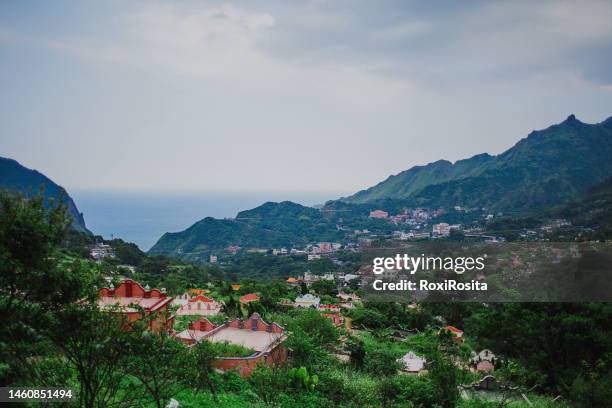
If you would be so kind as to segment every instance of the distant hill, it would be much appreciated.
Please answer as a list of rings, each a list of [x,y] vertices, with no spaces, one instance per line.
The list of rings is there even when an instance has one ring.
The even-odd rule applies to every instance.
[[[72,226],[76,231],[88,233],[82,213],[80,213],[76,205],[65,189],[55,183],[47,177],[36,170],[29,169],[23,166],[15,160],[0,157],[0,188],[10,191],[17,191],[26,196],[39,193],[41,186],[44,188],[44,195],[47,206],[51,200],[56,200],[63,195],[63,201],[67,208],[67,212],[73,220]]]
[[[555,219],[567,219],[575,226],[594,228],[595,232],[590,238],[598,238],[608,239],[612,234],[612,177],[610,177],[590,188],[585,195],[556,206],[539,211],[535,211],[512,217],[500,217],[487,224],[487,230],[511,234],[523,229],[534,229]]]
[[[452,163],[442,160],[423,166],[417,166],[393,176],[372,187],[340,200],[345,203],[360,204],[372,204],[385,200],[400,200],[406,204],[439,207],[448,207],[457,205],[469,207],[485,207],[497,210],[508,210],[521,211],[545,208],[582,195],[591,187],[612,174],[612,117],[599,124],[584,124],[571,115],[563,122],[540,131],[534,131],[507,151],[497,156],[482,154]]]
[[[202,219],[184,231],[164,234],[154,246],[149,250],[149,255],[166,254],[179,256],[185,259],[202,259],[209,253],[234,245],[249,248],[266,248],[299,245],[304,245],[314,240],[330,240],[337,239],[339,235],[335,228],[335,224],[323,217],[322,212],[316,209],[291,202],[286,201],[279,203],[268,202],[256,208],[238,213],[235,219],[216,219],[209,217]]]
[[[392,214],[400,213],[406,206],[422,206],[448,209],[457,206],[502,211],[517,218],[530,214],[539,214],[553,207],[560,208],[570,202],[585,204],[581,199],[591,192],[591,188],[612,175],[612,118],[595,125],[581,123],[572,114],[563,122],[540,131],[534,131],[506,152],[496,156],[482,154],[454,163],[442,160],[423,166],[414,167],[352,196],[328,202],[320,209],[305,207],[291,202],[267,203],[252,210],[240,212],[234,220],[203,219],[182,232],[164,234],[148,254],[169,254],[188,259],[203,259],[207,254],[235,245],[247,248],[295,247],[316,241],[339,241],[355,229],[366,229],[376,234],[387,234],[395,227],[386,221],[369,219],[368,214],[373,209],[380,208]]]
[[[612,233],[612,177],[611,177],[589,189],[584,197],[568,203],[560,207],[549,210],[548,213],[555,217],[570,219],[574,224],[584,226],[597,228],[599,237],[610,237]]]

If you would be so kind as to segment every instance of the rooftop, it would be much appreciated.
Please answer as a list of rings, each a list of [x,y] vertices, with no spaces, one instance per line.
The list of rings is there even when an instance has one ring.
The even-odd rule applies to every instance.
[[[137,312],[141,308],[147,311],[154,311],[159,309],[171,301],[171,298],[149,298],[127,297],[115,297],[103,296],[97,299],[98,306],[103,309],[109,309],[116,307],[125,312]]]
[[[251,348],[259,352],[268,350],[270,346],[274,344],[284,336],[284,333],[275,333],[264,331],[253,331],[248,329],[244,329],[229,327],[223,327],[223,328],[209,335],[207,340],[217,343],[226,342],[243,346],[247,348]]]

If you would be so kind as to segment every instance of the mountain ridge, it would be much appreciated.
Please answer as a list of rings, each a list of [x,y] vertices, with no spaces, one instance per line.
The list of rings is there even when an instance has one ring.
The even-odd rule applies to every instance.
[[[444,159],[422,166],[416,166],[392,176],[372,187],[347,197],[329,201],[320,210],[289,202],[273,203],[269,202],[250,210],[240,211],[234,220],[219,220],[207,217],[181,232],[164,234],[148,253],[153,254],[170,254],[185,258],[201,259],[207,254],[222,250],[231,245],[254,248],[267,248],[285,246],[301,246],[310,242],[339,240],[354,229],[367,229],[372,232],[385,232],[386,221],[368,218],[371,209],[383,209],[394,215],[411,206],[449,209],[456,206],[521,215],[536,212],[586,196],[590,188],[612,175],[612,117],[597,124],[585,124],[571,115],[564,121],[541,130],[532,131],[509,149],[496,156],[483,153],[452,163]]]
[[[72,227],[77,231],[90,234],[91,232],[87,229],[83,215],[78,209],[75,203],[66,190],[42,173],[34,169],[27,168],[14,159],[2,157],[0,155],[0,187],[8,191],[16,191],[26,196],[39,193],[41,186],[43,187],[43,193],[45,201],[45,205],[49,205],[51,200],[56,200],[63,196],[63,202],[66,206],[68,215],[72,218]]]
[[[612,174],[612,165],[585,167],[586,157],[576,162],[583,168],[574,170],[562,164],[548,170],[555,160],[569,160],[572,154],[584,153],[585,147],[591,150],[585,153],[612,163],[612,117],[596,124],[587,124],[580,121],[572,113],[562,122],[543,129],[530,132],[527,137],[520,139],[514,146],[495,156],[483,153],[452,163],[443,159],[421,166],[416,166],[392,176],[374,186],[338,200],[356,204],[373,203],[386,199],[406,200],[416,205],[433,205],[437,197],[440,205],[473,205],[504,209],[515,206],[509,203],[517,199],[516,194],[510,194],[507,188],[501,190],[507,197],[487,199],[491,194],[481,182],[485,180],[495,186],[500,178],[510,182],[513,190],[524,181],[541,189],[540,193],[521,190],[527,197],[521,209],[529,205],[545,206],[562,198],[554,194],[553,185],[564,186],[570,196]],[[584,183],[579,173],[584,177],[594,177],[590,182]],[[484,192],[485,199],[477,199],[476,195]],[[552,194],[549,201],[545,198],[545,194]],[[569,182],[563,183],[564,177]],[[548,188],[546,182],[552,183]]]

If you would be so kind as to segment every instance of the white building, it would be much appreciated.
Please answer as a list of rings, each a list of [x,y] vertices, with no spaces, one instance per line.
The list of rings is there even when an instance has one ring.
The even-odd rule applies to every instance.
[[[496,357],[494,353],[491,350],[487,349],[482,349],[478,354],[474,353],[471,359],[475,362],[485,361],[492,362]]]
[[[432,228],[432,235],[435,237],[442,237],[449,236],[450,234],[450,225],[447,223],[437,223],[439,224],[434,224]]]
[[[339,298],[343,301],[361,301],[361,299],[357,294],[353,293],[349,294],[350,293],[340,292],[339,292],[337,296]]]
[[[361,276],[354,274],[346,274],[340,277],[343,280],[344,284],[348,284],[350,281],[361,278],[359,277]]]
[[[422,357],[416,355],[414,352],[410,351],[402,357],[396,360],[402,365],[402,371],[409,373],[416,374],[424,370],[425,362],[426,364],[426,359]]]
[[[451,230],[461,231],[462,227],[460,224],[456,224],[450,225],[447,223],[440,223],[438,224],[434,224],[432,230],[432,235],[435,237],[446,237],[450,235]]]
[[[109,244],[99,243],[94,246],[90,251],[91,256],[96,260],[101,260],[108,257],[110,258],[114,258],[115,254],[113,249]]]
[[[199,295],[191,299],[177,310],[176,314],[180,316],[183,315],[193,315],[208,316],[217,315],[221,310],[221,303],[202,295]]]
[[[176,297],[175,296],[171,303],[173,305],[178,306],[182,306],[187,304],[191,298],[191,295],[186,292]]]
[[[306,294],[302,296],[299,296],[295,299],[294,306],[297,307],[307,308],[312,307],[319,309],[318,308],[320,304],[320,298],[311,294]]]

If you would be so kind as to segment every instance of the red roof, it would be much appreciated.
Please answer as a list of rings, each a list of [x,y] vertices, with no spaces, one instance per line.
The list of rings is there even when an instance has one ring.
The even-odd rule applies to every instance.
[[[133,312],[137,311],[136,307],[140,307],[149,312],[155,311],[165,306],[173,300],[157,289],[148,290],[144,288],[138,283],[130,279],[124,279],[115,289],[103,288],[99,289],[99,297],[97,301],[98,306],[102,308],[107,308],[116,307],[125,312]]]
[[[257,295],[253,293],[252,293],[244,295],[240,298],[240,302],[242,303],[246,303],[260,300],[260,297]]]
[[[199,301],[204,302],[213,302],[214,300],[208,297],[202,295],[198,295],[189,300],[189,302],[195,302]]]
[[[336,326],[338,326],[342,325],[342,318],[339,313],[323,313],[322,316],[331,319],[332,323]]]
[[[451,325],[445,327],[445,330],[447,330],[453,333],[457,336],[462,336],[464,332],[461,330],[453,326],[449,326]]]

